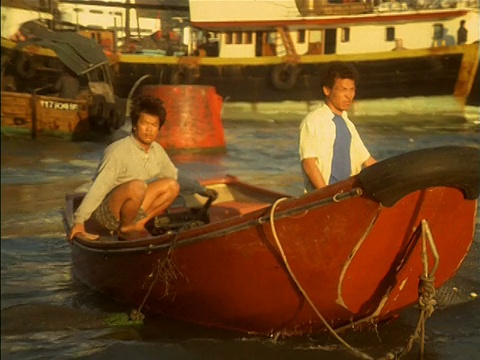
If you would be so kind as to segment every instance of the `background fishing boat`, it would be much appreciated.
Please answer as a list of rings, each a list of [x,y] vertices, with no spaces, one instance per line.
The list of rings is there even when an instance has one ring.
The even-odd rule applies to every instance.
[[[405,112],[422,107],[425,97],[437,97],[450,106],[450,112],[463,111],[465,103],[478,105],[476,74],[478,66],[478,1],[446,2],[330,2],[282,0],[274,2],[266,1],[216,1],[192,0],[178,3],[143,1],[125,1],[120,4],[98,1],[81,1],[59,1],[54,22],[59,30],[77,31],[101,44],[110,60],[114,74],[115,92],[119,97],[126,97],[132,85],[144,74],[151,74],[148,85],[169,84],[196,84],[214,86],[225,101],[226,109],[237,104],[250,104],[249,112],[260,112],[262,108],[272,105],[277,109],[287,101],[301,102],[307,108],[322,97],[319,84],[325,64],[333,60],[341,60],[354,63],[362,74],[357,93],[359,112],[369,111],[359,105],[378,99],[409,99],[413,103],[396,111]],[[461,21],[465,21],[466,41],[459,41],[457,33]]]
[[[32,138],[43,137],[56,137],[74,140],[86,139],[91,129],[88,111],[89,103],[87,99],[71,99],[67,100],[63,98],[48,96],[43,96],[25,93],[2,91],[1,96],[2,105],[1,110],[1,127],[2,135],[9,136],[28,136]]]
[[[13,42],[2,38],[2,103],[1,112],[2,116],[1,129],[3,135],[16,135],[27,134],[34,138],[38,136],[56,136],[75,140],[87,138],[92,131],[107,134],[121,127],[124,121],[126,101],[115,96],[109,61],[101,47],[94,41],[73,32],[53,32],[38,22],[32,21],[23,25],[29,29],[28,36]]]

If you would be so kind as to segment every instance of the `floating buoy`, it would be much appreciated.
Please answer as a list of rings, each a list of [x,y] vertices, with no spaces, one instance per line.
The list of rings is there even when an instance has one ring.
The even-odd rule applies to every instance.
[[[224,152],[226,148],[223,126],[221,116],[223,98],[216,93],[215,87],[200,85],[145,85],[140,90],[141,95],[151,95],[163,100],[167,115],[166,123],[160,131],[157,141],[167,150],[183,150],[203,152],[207,151],[218,152]]]

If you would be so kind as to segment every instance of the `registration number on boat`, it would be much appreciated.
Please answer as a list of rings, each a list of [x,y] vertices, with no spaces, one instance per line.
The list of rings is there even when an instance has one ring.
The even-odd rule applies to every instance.
[[[45,100],[41,100],[40,103],[43,108],[53,109],[57,110],[78,111],[78,104],[74,103],[64,102],[51,101]]]

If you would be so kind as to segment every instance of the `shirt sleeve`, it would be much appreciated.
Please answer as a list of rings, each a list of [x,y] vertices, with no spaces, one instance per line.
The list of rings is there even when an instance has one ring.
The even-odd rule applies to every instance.
[[[117,155],[116,157],[112,152],[106,152],[97,170],[96,175],[90,188],[74,215],[74,223],[83,223],[89,219],[91,215],[104,199],[107,195],[116,185],[116,180],[121,170],[121,165]]]
[[[308,158],[317,158],[319,153],[318,144],[320,144],[320,141],[311,123],[307,117],[300,126],[299,145],[299,154],[301,160]]]
[[[178,176],[178,170],[171,160],[170,158],[164,149],[160,146],[159,146],[157,151],[158,155],[158,159],[159,173],[157,174],[157,178],[172,178],[176,180],[177,180]]]

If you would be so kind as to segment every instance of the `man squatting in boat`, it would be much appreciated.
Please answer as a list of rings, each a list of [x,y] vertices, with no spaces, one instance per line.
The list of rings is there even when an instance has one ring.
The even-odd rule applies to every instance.
[[[87,233],[84,223],[91,217],[103,227],[125,239],[147,234],[144,225],[151,219],[165,212],[179,194],[178,170],[160,144],[156,140],[159,131],[166,120],[166,111],[161,100],[152,96],[141,96],[134,101],[130,114],[132,126],[132,135],[116,141],[109,145],[105,150],[104,155],[97,169],[90,188],[74,215],[74,223],[69,236],[71,241],[75,235],[80,234],[90,240],[96,240],[100,235]]]
[[[310,192],[345,179],[360,172],[362,168],[377,162],[370,154],[359,135],[355,126],[349,119],[346,111],[350,108],[356,93],[356,85],[358,81],[358,72],[352,65],[340,62],[332,62],[327,69],[322,82],[322,88],[325,98],[325,103],[321,106],[307,114],[301,123],[299,135],[299,151],[306,192]]]

